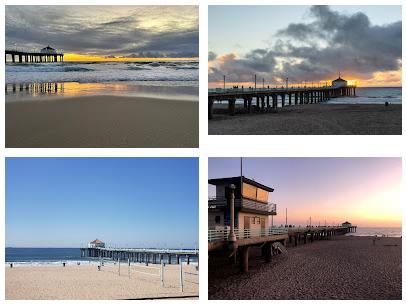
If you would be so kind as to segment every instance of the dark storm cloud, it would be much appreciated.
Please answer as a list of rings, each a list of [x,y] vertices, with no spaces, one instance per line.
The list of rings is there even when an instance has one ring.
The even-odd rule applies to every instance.
[[[237,80],[242,81],[252,78],[252,73],[259,73],[260,77],[272,77],[272,80],[289,76],[290,80],[297,81],[327,79],[336,76],[338,71],[355,76],[363,78],[371,77],[373,73],[378,71],[382,72],[400,69],[402,52],[402,25],[401,21],[379,26],[372,25],[367,15],[360,13],[349,15],[342,14],[331,10],[329,6],[313,6],[310,10],[311,16],[314,21],[310,23],[293,23],[278,32],[277,39],[271,48],[255,50],[238,59],[233,58],[233,68],[230,68],[230,62],[219,62],[217,67],[213,69],[209,78],[213,81],[218,80],[219,75],[228,74],[230,70]],[[276,64],[276,57],[280,60],[280,65]]]
[[[135,9],[126,11],[120,8],[120,12],[113,11],[117,7],[98,7],[64,6],[60,7],[52,6],[6,6],[6,47],[38,48],[50,45],[71,53],[94,54],[108,56],[128,56],[135,53],[139,56],[154,54],[154,57],[189,57],[198,56],[198,22],[194,25],[180,26],[168,20],[168,24],[157,28],[143,26],[142,20],[148,12],[154,10],[153,6],[146,8],[139,12]],[[99,9],[102,14],[100,18],[96,15]],[[159,13],[159,7],[153,13]],[[178,15],[181,21],[182,16]],[[165,16],[160,20],[165,20]]]

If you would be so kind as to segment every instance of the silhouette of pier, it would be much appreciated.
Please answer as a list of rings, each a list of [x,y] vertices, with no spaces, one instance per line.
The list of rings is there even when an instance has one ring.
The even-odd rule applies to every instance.
[[[296,88],[292,87],[286,88],[247,88],[217,89],[209,90],[208,97],[208,118],[212,120],[213,114],[213,106],[214,102],[228,101],[228,111],[229,115],[235,115],[236,111],[236,99],[243,99],[243,113],[250,113],[254,111],[265,112],[276,112],[278,107],[278,98],[281,102],[281,107],[296,105],[319,103],[324,102],[332,98],[347,96],[356,96],[356,86],[349,85],[342,87],[331,86],[317,87],[301,87]]]
[[[63,63],[64,53],[60,51],[59,52],[53,48],[48,45],[48,46],[40,50],[26,51],[17,49],[11,50],[5,50],[5,60],[7,63],[7,55],[11,56],[11,63],[41,63],[54,62],[58,62],[58,60]]]

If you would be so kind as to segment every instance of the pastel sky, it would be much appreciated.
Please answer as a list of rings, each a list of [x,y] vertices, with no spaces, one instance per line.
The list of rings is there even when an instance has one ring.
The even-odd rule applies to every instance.
[[[6,158],[6,210],[5,214],[6,232],[6,246],[21,247],[73,247],[86,246],[89,241],[99,238],[109,246],[177,248],[195,248],[198,243],[198,158]]]
[[[285,224],[285,210],[288,209],[288,224],[305,225],[309,223],[309,218],[312,217],[312,224],[338,224],[348,221],[361,227],[401,227],[401,185],[402,169],[401,158],[243,158],[243,175],[275,189],[271,196],[270,201],[277,204],[277,216],[273,216],[275,225]],[[240,158],[209,158],[209,178],[240,176]],[[215,196],[215,187],[209,184],[209,196]]]
[[[242,83],[252,84],[255,73],[259,80],[265,79],[266,83],[276,85],[283,84],[287,76],[292,84],[300,84],[305,81],[314,83],[329,81],[337,78],[339,71],[345,79],[357,81],[359,86],[401,86],[402,28],[401,6],[270,6],[209,6],[209,86],[213,87],[221,85],[224,74],[229,84]]]
[[[175,58],[198,57],[199,23],[197,6],[36,6],[6,6],[5,19],[5,34],[6,48],[40,49],[48,45],[66,52],[65,60],[84,60],[90,57],[109,58],[111,61],[115,57],[138,58]]]

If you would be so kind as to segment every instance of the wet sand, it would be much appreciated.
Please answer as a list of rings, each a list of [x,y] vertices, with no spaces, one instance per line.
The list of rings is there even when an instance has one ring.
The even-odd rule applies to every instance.
[[[6,114],[6,147],[147,147],[198,147],[198,103],[191,101],[158,99],[139,97],[96,96],[64,98],[55,99],[45,98],[38,100],[15,102],[6,102],[5,110]]]
[[[371,237],[345,237],[338,237],[333,240],[324,240],[288,248],[288,254],[274,256],[271,263],[265,264],[262,258],[250,256],[250,268],[248,274],[239,274],[238,265],[216,264],[215,262],[209,265],[209,299],[314,299],[368,299],[372,300],[385,299],[401,299],[402,293],[401,244],[402,238],[380,238],[374,247]]]
[[[17,267],[5,269],[5,300],[16,299],[90,299],[108,300],[115,299],[166,298],[198,298],[198,290],[199,285],[188,282],[189,281],[199,282],[196,278],[187,277],[185,280],[183,294],[180,290],[178,265],[166,265],[164,274],[165,286],[161,288],[159,278],[143,274],[132,272],[130,279],[128,276],[128,266],[122,263],[121,268],[121,276],[118,275],[118,266],[108,266],[102,267],[103,271],[98,271],[96,265],[87,265],[59,267],[55,266]],[[132,267],[132,271],[136,269],[140,271],[156,274],[159,270]],[[185,265],[183,270],[195,273],[196,271],[193,265]],[[152,267],[160,267],[156,265]]]
[[[390,105],[386,107],[383,105],[359,105],[315,104],[308,104],[306,105],[288,106],[278,110],[278,113],[266,113],[238,114],[231,116],[225,114],[225,105],[218,105],[212,120],[209,120],[209,134],[214,135],[223,135],[227,134],[232,135],[264,135],[266,134],[277,135],[309,134],[320,135],[390,135],[402,134],[402,105]]]

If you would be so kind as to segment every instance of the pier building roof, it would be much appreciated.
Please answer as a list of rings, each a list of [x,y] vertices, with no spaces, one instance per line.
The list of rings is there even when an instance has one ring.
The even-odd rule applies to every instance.
[[[210,179],[208,180],[209,184],[214,185],[232,184],[239,185],[241,181],[241,176],[235,176],[237,177],[218,178],[214,179]],[[243,183],[249,184],[256,187],[260,188],[269,192],[273,192],[275,190],[274,189],[263,184],[259,183],[254,180],[242,176],[242,179]]]

